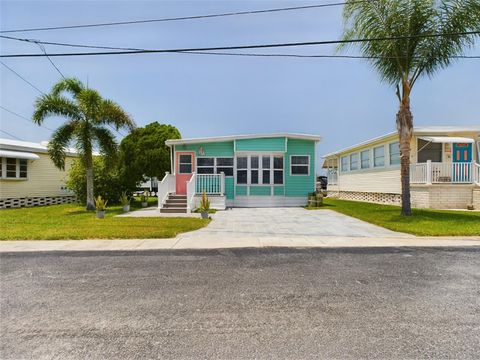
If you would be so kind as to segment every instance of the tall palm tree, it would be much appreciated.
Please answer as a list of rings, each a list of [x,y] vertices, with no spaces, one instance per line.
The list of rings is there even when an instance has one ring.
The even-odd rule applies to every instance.
[[[65,169],[65,159],[67,146],[73,141],[86,168],[86,175],[87,193],[86,206],[87,210],[94,210],[93,169],[93,149],[98,149],[108,162],[112,164],[117,152],[117,144],[111,131],[104,126],[108,125],[117,129],[124,128],[132,129],[135,125],[129,115],[117,104],[111,100],[103,99],[97,91],[86,87],[79,80],[72,78],[62,80],[55,84],[50,93],[41,96],[37,99],[33,116],[33,121],[40,126],[48,116],[60,116],[66,118],[66,122],[54,132],[48,145],[49,155],[55,165],[61,169]]]
[[[413,130],[413,118],[410,107],[410,96],[416,81],[423,76],[433,76],[437,71],[450,65],[454,56],[461,55],[465,48],[472,47],[480,29],[480,0],[369,0],[365,1],[347,0],[343,10],[344,24],[343,40],[383,38],[400,38],[395,40],[357,42],[359,48],[379,74],[382,80],[394,86],[399,102],[399,109],[396,116],[396,125],[399,136],[401,159],[402,215],[411,215],[410,192],[410,146]]]

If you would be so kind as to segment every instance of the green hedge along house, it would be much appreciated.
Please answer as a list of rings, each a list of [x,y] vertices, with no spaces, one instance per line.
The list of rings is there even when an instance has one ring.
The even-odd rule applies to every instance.
[[[199,206],[201,196],[204,190],[210,199],[212,208],[221,209],[228,207],[267,207],[300,206],[306,205],[309,192],[315,191],[315,178],[316,144],[320,141],[320,137],[315,135],[286,133],[227,136],[206,138],[167,140],[165,144],[171,148],[172,168],[158,185],[158,205],[161,212],[190,212]]]

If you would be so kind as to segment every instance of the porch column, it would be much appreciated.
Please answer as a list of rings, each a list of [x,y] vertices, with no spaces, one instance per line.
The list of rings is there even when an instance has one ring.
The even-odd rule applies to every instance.
[[[427,185],[431,185],[432,183],[432,164],[431,160],[427,160],[426,165],[426,183]]]
[[[223,172],[220,173],[221,177],[220,188],[220,192],[222,196],[225,194],[225,173]]]

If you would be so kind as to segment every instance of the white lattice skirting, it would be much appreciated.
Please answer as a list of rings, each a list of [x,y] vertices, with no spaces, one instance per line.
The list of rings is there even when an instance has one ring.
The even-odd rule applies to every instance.
[[[72,203],[76,201],[76,196],[70,196],[40,197],[14,198],[0,199],[0,209],[12,208],[27,207],[42,206],[58,204],[63,204]]]
[[[384,193],[364,192],[342,191],[329,191],[328,194],[329,197],[334,197],[339,199],[359,201],[375,203],[384,204],[397,205],[401,204],[401,194]]]

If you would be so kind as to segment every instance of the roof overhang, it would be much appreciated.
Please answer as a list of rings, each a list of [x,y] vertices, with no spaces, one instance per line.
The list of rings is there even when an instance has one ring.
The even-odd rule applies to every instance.
[[[421,136],[417,138],[430,142],[435,143],[473,143],[476,141],[475,140],[471,138],[461,137],[456,137],[436,136]]]
[[[224,136],[201,138],[179,139],[173,139],[165,141],[166,146],[199,143],[219,142],[226,141],[232,141],[242,139],[272,138],[278,137],[282,137],[296,139],[311,140],[317,142],[321,140],[320,136],[308,134],[286,133],[271,133],[267,134],[260,134],[238,135]]]
[[[37,160],[41,158],[37,155],[38,154],[28,152],[24,152],[7,150],[0,149],[0,157],[13,158],[23,159],[32,160]]]

